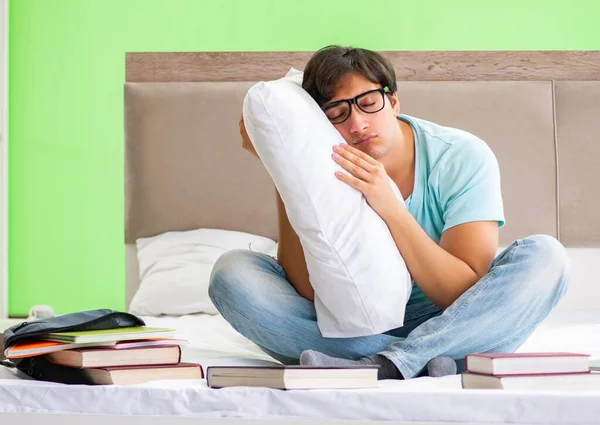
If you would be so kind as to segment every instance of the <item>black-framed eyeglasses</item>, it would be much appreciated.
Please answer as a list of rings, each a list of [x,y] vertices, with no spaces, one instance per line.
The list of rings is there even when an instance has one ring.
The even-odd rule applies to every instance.
[[[385,105],[385,94],[391,92],[387,86],[382,88],[371,90],[358,95],[351,99],[342,99],[322,106],[321,108],[325,113],[330,122],[334,124],[340,124],[344,122],[350,117],[352,110],[352,104],[356,104],[361,111],[371,114],[381,111]]]

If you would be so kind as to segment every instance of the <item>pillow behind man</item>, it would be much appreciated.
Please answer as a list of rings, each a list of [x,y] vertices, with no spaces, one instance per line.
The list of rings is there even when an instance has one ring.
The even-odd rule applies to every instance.
[[[290,223],[298,235],[304,251],[310,281],[315,293],[315,306],[319,329],[324,337],[353,337],[377,334],[403,325],[405,309],[412,287],[411,278],[386,224],[368,204],[361,193],[334,177],[335,171],[346,172],[331,159],[332,146],[343,142],[343,138],[328,120],[317,104],[301,86],[301,74],[292,70],[284,79],[258,83],[251,88],[244,99],[243,113],[246,129],[255,149],[273,180],[282,198]],[[390,180],[398,198],[403,202],[402,195]]]

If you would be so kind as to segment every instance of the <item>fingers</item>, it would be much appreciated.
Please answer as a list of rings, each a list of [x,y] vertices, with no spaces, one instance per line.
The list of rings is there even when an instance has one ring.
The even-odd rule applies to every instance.
[[[372,166],[375,166],[379,165],[379,162],[370,156],[356,148],[353,147],[345,143],[341,145],[342,151],[345,151],[350,153],[354,155],[363,161]]]
[[[349,150],[347,145],[345,146],[342,145],[341,147],[337,146],[334,146],[333,149],[336,153],[348,161],[369,172],[370,173],[374,171],[376,165],[366,160],[362,157],[358,155],[354,152]],[[368,157],[369,156],[355,149],[353,150]]]
[[[240,117],[239,125],[240,133],[242,140],[242,147],[246,150],[252,154],[257,157],[259,157],[250,139],[246,130],[243,118],[243,116]]]
[[[335,173],[336,178],[343,182],[360,191],[364,193],[366,183],[363,181],[349,174],[339,171]]]
[[[336,163],[337,163],[354,176],[366,182],[370,181],[370,173],[359,165],[358,165],[339,154],[334,152],[332,155],[332,157]]]

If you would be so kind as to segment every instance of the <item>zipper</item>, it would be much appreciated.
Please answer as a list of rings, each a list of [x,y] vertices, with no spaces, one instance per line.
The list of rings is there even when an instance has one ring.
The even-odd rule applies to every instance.
[[[17,325],[16,326],[15,328],[10,331],[15,332],[19,330],[30,323],[26,322],[28,321],[25,321]]]

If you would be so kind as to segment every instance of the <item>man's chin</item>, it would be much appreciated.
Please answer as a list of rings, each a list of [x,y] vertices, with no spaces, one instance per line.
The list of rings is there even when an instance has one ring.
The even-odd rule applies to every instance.
[[[357,149],[377,160],[383,156],[383,153],[381,148],[377,146],[367,144],[363,146],[359,145],[357,145]]]

